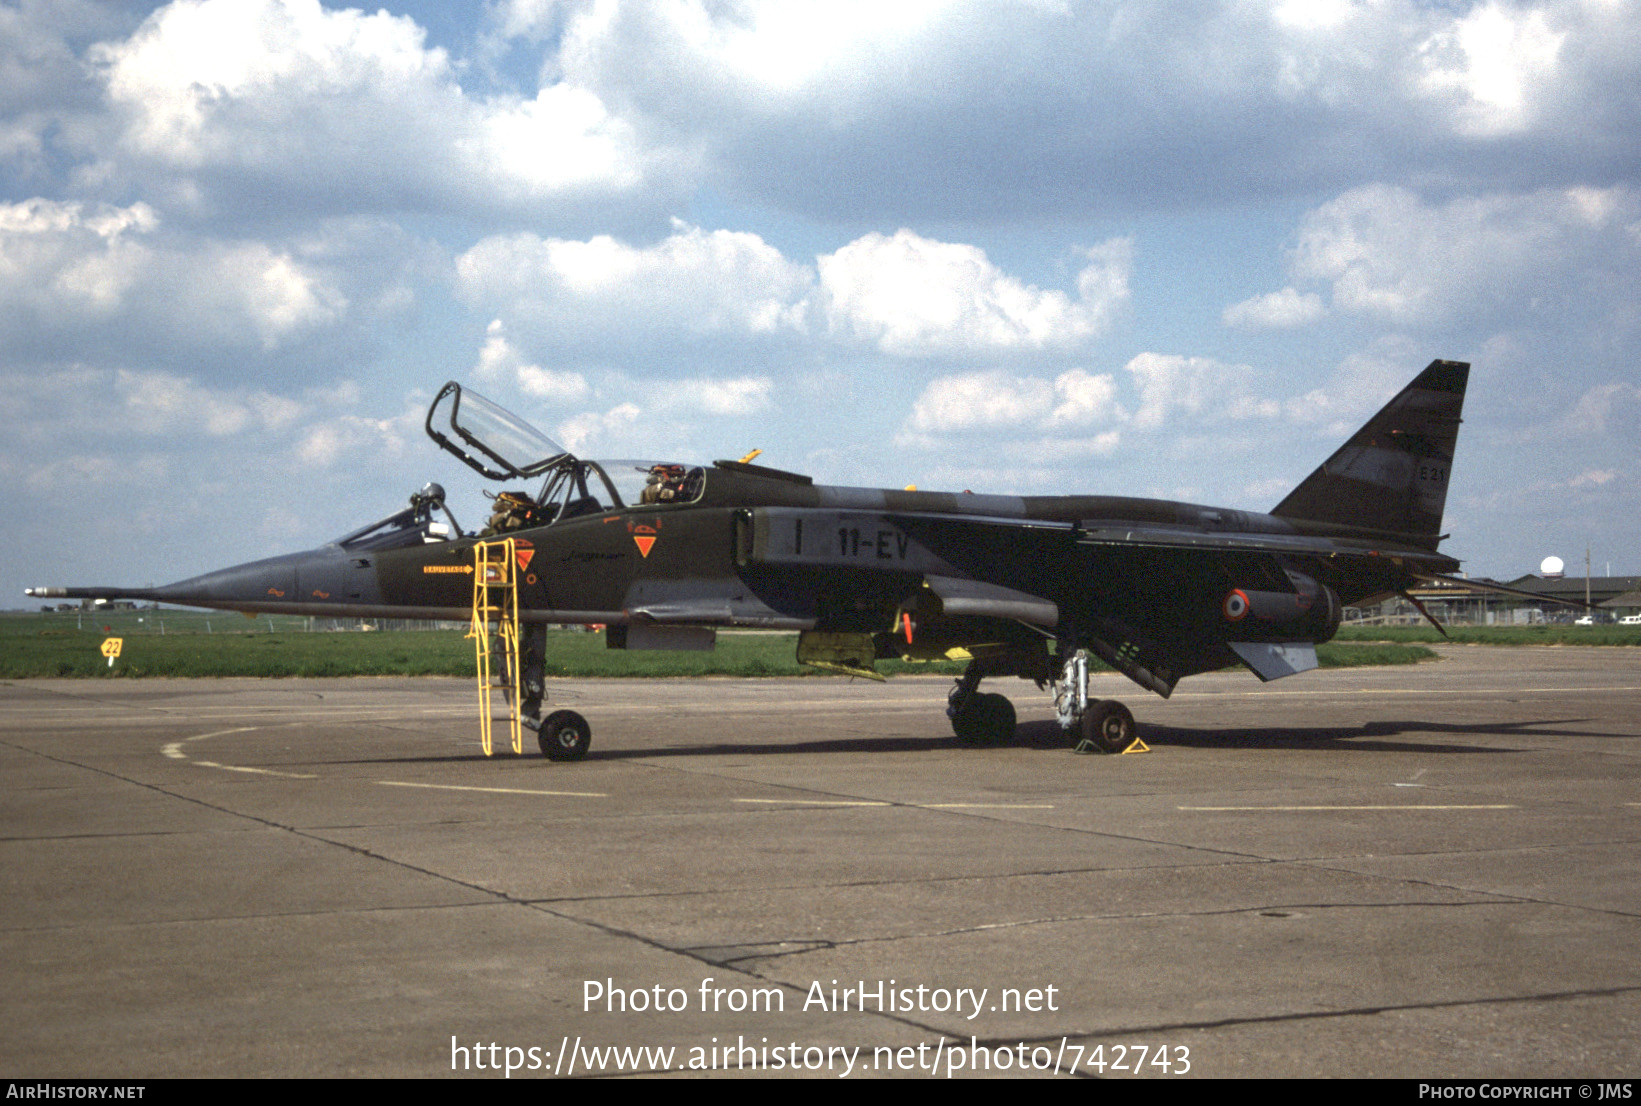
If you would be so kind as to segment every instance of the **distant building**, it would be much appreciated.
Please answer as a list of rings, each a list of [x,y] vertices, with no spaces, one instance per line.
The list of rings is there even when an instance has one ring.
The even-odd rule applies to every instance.
[[[1641,590],[1631,590],[1617,596],[1602,603],[1601,607],[1622,616],[1641,613]]]
[[[1568,622],[1582,615],[1586,592],[1586,577],[1547,578],[1530,574],[1506,582],[1477,577],[1473,584],[1438,582],[1408,591],[1442,624],[1497,625],[1525,625],[1543,622]],[[1590,577],[1587,581],[1591,608],[1615,617],[1641,610],[1641,576]],[[1349,610],[1346,620],[1379,624],[1421,624],[1425,619],[1408,599],[1399,596],[1386,599],[1377,606]],[[1484,590],[1482,584],[1498,584],[1564,602],[1536,604],[1530,599]]]
[[[1531,574],[1510,582],[1510,586],[1563,600],[1583,607],[1588,595],[1588,603],[1593,610],[1610,613],[1614,618],[1626,605],[1614,602],[1623,596],[1641,590],[1641,576],[1607,576],[1599,577],[1569,576],[1558,579],[1544,579]],[[1575,610],[1570,607],[1552,608],[1569,614]]]

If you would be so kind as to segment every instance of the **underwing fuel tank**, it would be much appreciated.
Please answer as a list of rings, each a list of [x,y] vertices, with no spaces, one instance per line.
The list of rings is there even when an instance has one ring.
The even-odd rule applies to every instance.
[[[1330,588],[1301,573],[1290,571],[1286,574],[1295,587],[1290,593],[1235,587],[1222,599],[1221,612],[1232,638],[1256,637],[1326,642],[1334,636],[1342,619],[1342,605],[1337,594]]]

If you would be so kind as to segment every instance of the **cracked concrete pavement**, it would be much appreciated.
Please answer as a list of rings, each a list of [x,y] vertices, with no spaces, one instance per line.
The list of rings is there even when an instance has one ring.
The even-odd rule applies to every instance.
[[[1006,749],[958,747],[943,716],[946,681],[904,677],[881,687],[835,679],[555,682],[552,699],[592,720],[594,748],[582,764],[480,754],[471,682],[455,680],[14,681],[0,685],[0,928],[7,1020],[0,1059],[13,1076],[491,1075],[513,1046],[526,1076],[688,1068],[734,1072],[759,1059],[780,1074],[850,1074],[928,1074],[936,1059],[1011,1075],[1101,1058],[1131,1066],[1145,1045],[1144,1076],[1212,1075],[1626,1076],[1641,1057],[1641,650],[1444,647],[1442,661],[1417,667],[1323,671],[1264,686],[1244,672],[1197,677],[1165,703],[1104,675],[1097,693],[1129,701],[1150,754],[1077,757],[1060,744],[1046,699],[1022,681],[996,683],[1020,708],[1020,741]]]

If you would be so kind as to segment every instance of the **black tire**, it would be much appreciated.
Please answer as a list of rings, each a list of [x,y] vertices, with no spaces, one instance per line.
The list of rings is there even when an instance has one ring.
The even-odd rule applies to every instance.
[[[985,727],[987,743],[997,745],[1011,744],[1015,740],[1017,725],[1016,711],[1011,701],[1001,694],[989,694],[983,697],[987,704],[987,714]]]
[[[973,694],[963,708],[951,717],[954,732],[961,743],[977,745],[999,745],[1011,743],[1015,736],[1017,721],[1015,707],[1005,696],[998,694]]]
[[[1081,736],[1083,741],[1108,754],[1117,754],[1126,750],[1135,738],[1135,721],[1130,711],[1120,702],[1109,700],[1089,705],[1081,720]]]
[[[559,710],[549,715],[543,721],[538,731],[538,742],[544,757],[556,761],[575,761],[584,758],[590,746],[590,727],[585,718],[575,711]]]
[[[976,724],[983,712],[980,707],[981,695],[975,692],[964,692],[962,688],[954,688],[949,695],[947,713],[954,734],[961,743],[968,744],[978,743],[979,731]]]

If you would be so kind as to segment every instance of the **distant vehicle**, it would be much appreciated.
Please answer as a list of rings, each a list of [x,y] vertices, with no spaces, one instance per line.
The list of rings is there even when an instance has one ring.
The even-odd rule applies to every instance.
[[[1596,623],[1593,615],[1585,615],[1575,620],[1573,624],[1579,626],[1592,626]]]
[[[1619,621],[1619,625],[1641,625],[1641,614],[1636,614],[1623,617]]]

